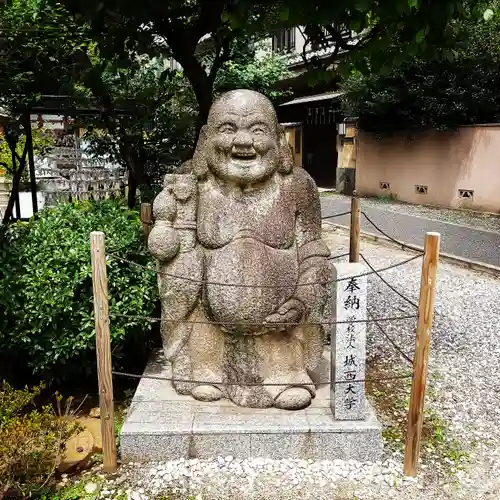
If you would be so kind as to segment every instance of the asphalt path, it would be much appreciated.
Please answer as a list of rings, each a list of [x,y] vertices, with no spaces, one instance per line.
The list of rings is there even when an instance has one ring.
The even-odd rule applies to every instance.
[[[393,210],[363,206],[363,202],[361,201],[362,209],[379,228],[397,240],[409,244],[423,246],[425,232],[437,232],[441,233],[441,251],[459,257],[463,257],[478,262],[494,265],[500,267],[500,233],[487,231],[427,218],[399,213]],[[321,200],[323,217],[350,210],[350,201],[346,199],[330,198],[322,195]],[[362,216],[361,221],[361,231],[376,234],[381,234]],[[340,217],[328,218],[331,222],[348,226],[350,222],[350,215]]]

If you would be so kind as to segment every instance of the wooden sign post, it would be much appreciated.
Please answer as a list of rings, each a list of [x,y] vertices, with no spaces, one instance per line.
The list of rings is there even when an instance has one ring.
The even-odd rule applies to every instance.
[[[360,200],[355,194],[355,192],[351,198],[351,210],[350,233],[350,247],[349,262],[354,263],[359,262],[360,246],[360,217],[361,213],[360,204]]]
[[[422,266],[418,321],[416,335],[416,346],[413,367],[413,376],[410,403],[408,417],[408,423],[405,447],[404,470],[405,475],[415,477],[417,473],[418,462],[420,451],[423,422],[424,403],[426,386],[430,340],[430,333],[432,326],[434,311],[437,269],[439,260],[439,247],[440,237],[439,233],[428,232],[425,237],[424,256]]]
[[[102,440],[104,461],[102,469],[106,472],[114,472],[117,467],[117,457],[114,427],[114,412],[111,353],[108,306],[108,290],[104,236],[104,232],[91,232],[91,255],[96,334],[96,347],[100,412]]]

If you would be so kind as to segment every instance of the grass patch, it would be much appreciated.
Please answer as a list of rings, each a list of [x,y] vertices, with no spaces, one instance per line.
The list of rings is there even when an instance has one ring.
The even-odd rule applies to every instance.
[[[406,436],[408,411],[411,389],[411,379],[397,379],[393,380],[374,380],[367,383],[367,395],[374,404],[383,424],[383,429],[382,433],[385,444],[392,450],[404,452],[404,445]],[[453,437],[448,423],[443,419],[431,408],[427,404],[424,413],[424,418],[422,435],[421,456],[424,462],[434,460],[450,473],[462,468],[469,462],[469,453],[459,441]],[[375,379],[396,376],[404,374],[402,371],[396,372],[378,359],[368,365],[369,377]],[[433,376],[429,381],[426,396],[426,401],[435,401],[438,397],[433,387]]]
[[[390,193],[391,194],[384,195],[380,195],[376,196],[376,200],[380,202],[389,203],[395,202],[398,201],[397,195]]]

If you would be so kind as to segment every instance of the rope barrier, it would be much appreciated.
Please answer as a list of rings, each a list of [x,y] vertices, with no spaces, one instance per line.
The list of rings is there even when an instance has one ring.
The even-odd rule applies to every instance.
[[[391,241],[399,245],[403,248],[411,248],[410,246],[396,239],[389,235],[373,222],[371,218],[363,211],[361,213],[372,226],[384,236],[390,240]],[[420,255],[424,253],[419,251]]]
[[[335,214],[330,215],[326,216],[322,216],[321,219],[323,220],[331,218],[339,217],[351,214],[351,211],[346,211],[346,212]]]
[[[395,342],[387,333],[378,322],[379,321],[375,320],[372,322],[377,326],[379,330],[387,339],[400,355],[411,365],[413,365],[413,361]],[[368,310],[368,316],[372,317],[372,313]]]
[[[403,261],[382,268],[352,276],[347,276],[333,280],[322,281],[314,282],[298,283],[290,285],[253,284],[235,284],[224,282],[217,282],[207,281],[171,273],[158,271],[116,255],[115,258],[129,264],[144,268],[159,275],[180,279],[201,284],[233,287],[242,288],[268,288],[272,289],[281,288],[293,288],[305,286],[321,285],[324,286],[331,283],[344,281],[373,274],[382,272],[408,263],[421,257],[421,253]]]
[[[167,323],[199,324],[204,325],[231,326],[255,326],[276,327],[280,326],[284,327],[293,326],[330,326],[340,324],[367,323],[378,322],[376,321],[385,322],[407,320],[417,318],[417,315],[408,315],[383,318],[363,319],[336,321],[308,322],[284,322],[278,323],[248,322],[199,321],[197,320],[183,320],[165,319],[154,317],[135,315],[127,315],[110,312],[109,316],[119,317],[137,320],[145,320],[153,322],[158,322],[163,321]]]
[[[334,260],[336,259],[345,257],[349,255],[349,252],[334,256],[330,256],[326,259],[329,260]]]
[[[265,386],[283,386],[306,387],[312,385],[328,385],[347,384],[355,382],[364,382],[368,383],[370,382],[406,379],[411,378],[412,374],[387,377],[369,377],[364,379],[348,380],[343,380],[332,382],[330,380],[310,383],[285,382],[275,383],[266,383],[250,382],[246,383],[242,382],[208,382],[204,380],[178,379],[179,378],[156,376],[157,375],[135,374],[118,371],[112,371],[112,375],[141,379],[147,379],[167,381],[179,383],[180,382],[197,384],[201,385],[201,384],[233,386],[258,387]]]
[[[405,296],[400,292],[392,285],[379,274],[362,254],[360,252],[360,256],[368,267],[380,278],[383,283],[387,286],[394,292],[408,303],[414,307],[414,308],[418,309],[418,304],[417,304],[410,299]]]

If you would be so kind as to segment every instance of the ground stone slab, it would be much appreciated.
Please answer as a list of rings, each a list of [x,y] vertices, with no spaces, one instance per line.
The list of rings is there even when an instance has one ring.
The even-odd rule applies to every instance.
[[[381,427],[372,409],[367,407],[367,419],[360,421],[334,421],[330,407],[329,394],[329,383],[318,383],[329,381],[329,353],[325,352],[321,365],[311,376],[317,384],[317,395],[311,406],[304,410],[290,411],[275,409],[258,409],[238,407],[227,400],[209,403],[196,401],[189,396],[178,395],[169,381],[144,378],[140,382],[121,433],[121,452],[123,461],[139,461],[170,460],[180,458],[207,458],[219,456],[232,456],[236,458],[262,457],[276,459],[289,458],[321,460],[348,459],[376,461],[382,453]],[[145,375],[171,377],[171,369],[161,353],[157,351],[146,368]]]

